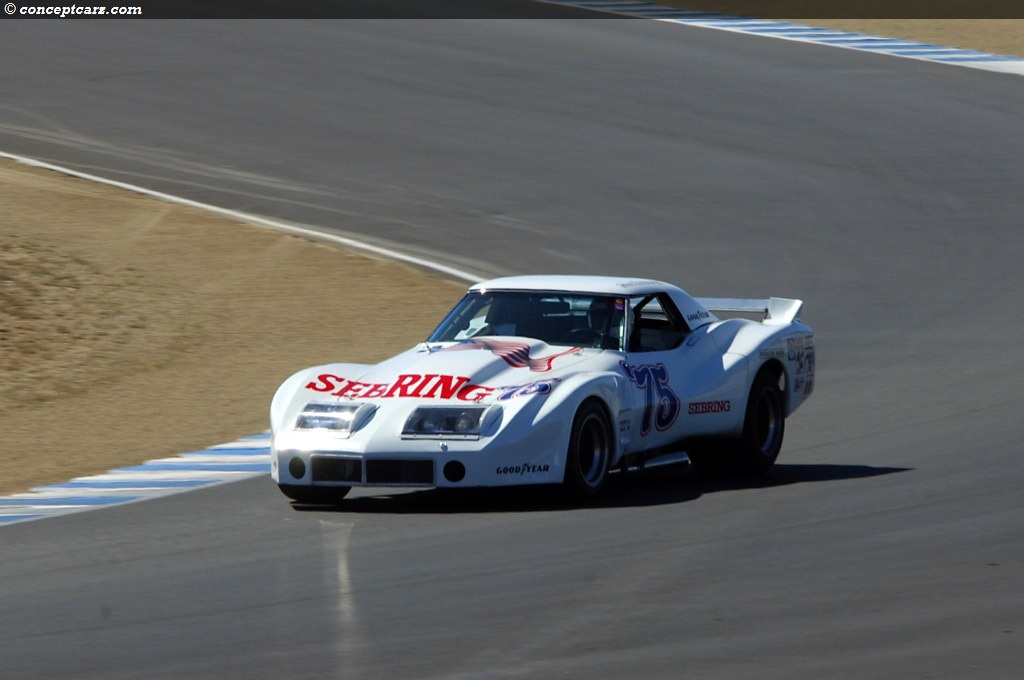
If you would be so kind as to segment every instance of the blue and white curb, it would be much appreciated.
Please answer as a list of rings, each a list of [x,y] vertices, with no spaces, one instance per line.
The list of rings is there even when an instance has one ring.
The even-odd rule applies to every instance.
[[[628,16],[781,39],[870,52],[898,57],[956,65],[1020,75],[1024,75],[1024,58],[915,42],[907,40],[887,38],[787,22],[748,18],[704,11],[672,8],[649,2],[641,2],[606,0],[541,0],[547,3],[589,9]]]
[[[75,478],[68,482],[37,487],[26,493],[0,497],[0,526],[144,500],[253,477],[269,475],[270,467],[269,432],[247,437],[199,451],[186,452],[175,457],[151,460],[141,465],[114,469],[99,475]]]

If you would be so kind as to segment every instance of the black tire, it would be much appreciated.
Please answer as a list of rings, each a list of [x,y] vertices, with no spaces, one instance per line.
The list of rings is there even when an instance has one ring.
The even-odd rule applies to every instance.
[[[309,486],[280,484],[279,488],[283,494],[297,503],[304,505],[337,505],[350,491],[352,487],[346,486],[316,487]]]
[[[576,499],[589,499],[598,496],[606,485],[610,463],[613,451],[613,436],[608,417],[604,409],[598,401],[592,399],[583,403],[577,412],[574,419],[567,452],[564,486],[569,495]]]
[[[784,435],[785,421],[782,390],[780,386],[780,376],[768,368],[763,368],[756,377],[748,399],[745,415],[743,432],[735,447],[734,458],[737,473],[751,475],[762,475],[769,471],[774,464],[780,452]]]

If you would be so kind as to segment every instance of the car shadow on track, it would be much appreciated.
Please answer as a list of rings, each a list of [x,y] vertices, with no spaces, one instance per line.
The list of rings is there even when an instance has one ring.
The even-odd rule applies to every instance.
[[[862,465],[797,464],[779,464],[767,475],[760,477],[732,477],[703,475],[686,466],[646,472],[612,476],[600,498],[587,501],[578,501],[566,498],[560,487],[554,486],[534,486],[476,489],[435,489],[415,491],[401,490],[351,497],[344,500],[337,506],[310,506],[293,503],[292,507],[297,511],[331,513],[435,514],[542,512],[590,509],[658,506],[692,501],[710,493],[751,489],[761,489],[799,484],[860,479],[908,471],[913,468],[877,467]]]

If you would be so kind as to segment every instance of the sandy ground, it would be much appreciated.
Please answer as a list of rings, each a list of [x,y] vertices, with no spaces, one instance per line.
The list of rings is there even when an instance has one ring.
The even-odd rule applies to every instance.
[[[127,192],[0,159],[0,427],[5,445],[0,451],[0,495],[229,441],[265,430],[270,399],[279,382],[302,367],[333,361],[375,362],[421,341],[466,288],[411,269]],[[890,22],[831,20],[843,28],[1024,55],[1024,21],[948,21]],[[679,2],[687,5],[740,6],[737,2]]]
[[[935,16],[954,16],[986,4],[975,0],[651,0],[664,5],[692,9],[700,9],[742,16],[771,18],[819,27],[835,28],[846,31],[913,40],[918,42],[978,50],[1013,56],[1024,56],[1024,19],[966,19],[854,18],[847,17],[885,16],[887,12],[910,14],[916,7]],[[1011,5],[1011,0],[989,0],[989,4],[1004,8]],[[815,8],[821,8],[828,18],[814,18]]]
[[[0,494],[214,445],[266,430],[270,397],[287,375],[306,366],[333,361],[375,362],[423,340],[466,288],[407,268],[89,182],[0,160],[0,427],[5,444],[0,451]]]

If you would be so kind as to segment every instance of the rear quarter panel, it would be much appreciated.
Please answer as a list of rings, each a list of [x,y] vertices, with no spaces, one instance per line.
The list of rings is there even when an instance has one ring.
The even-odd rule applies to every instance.
[[[741,319],[730,319],[714,325],[710,332],[723,349],[723,363],[745,366],[747,385],[748,390],[758,372],[768,363],[780,366],[785,376],[784,400],[786,417],[794,412],[813,392],[815,379],[815,350],[813,329],[798,321],[780,325]]]

